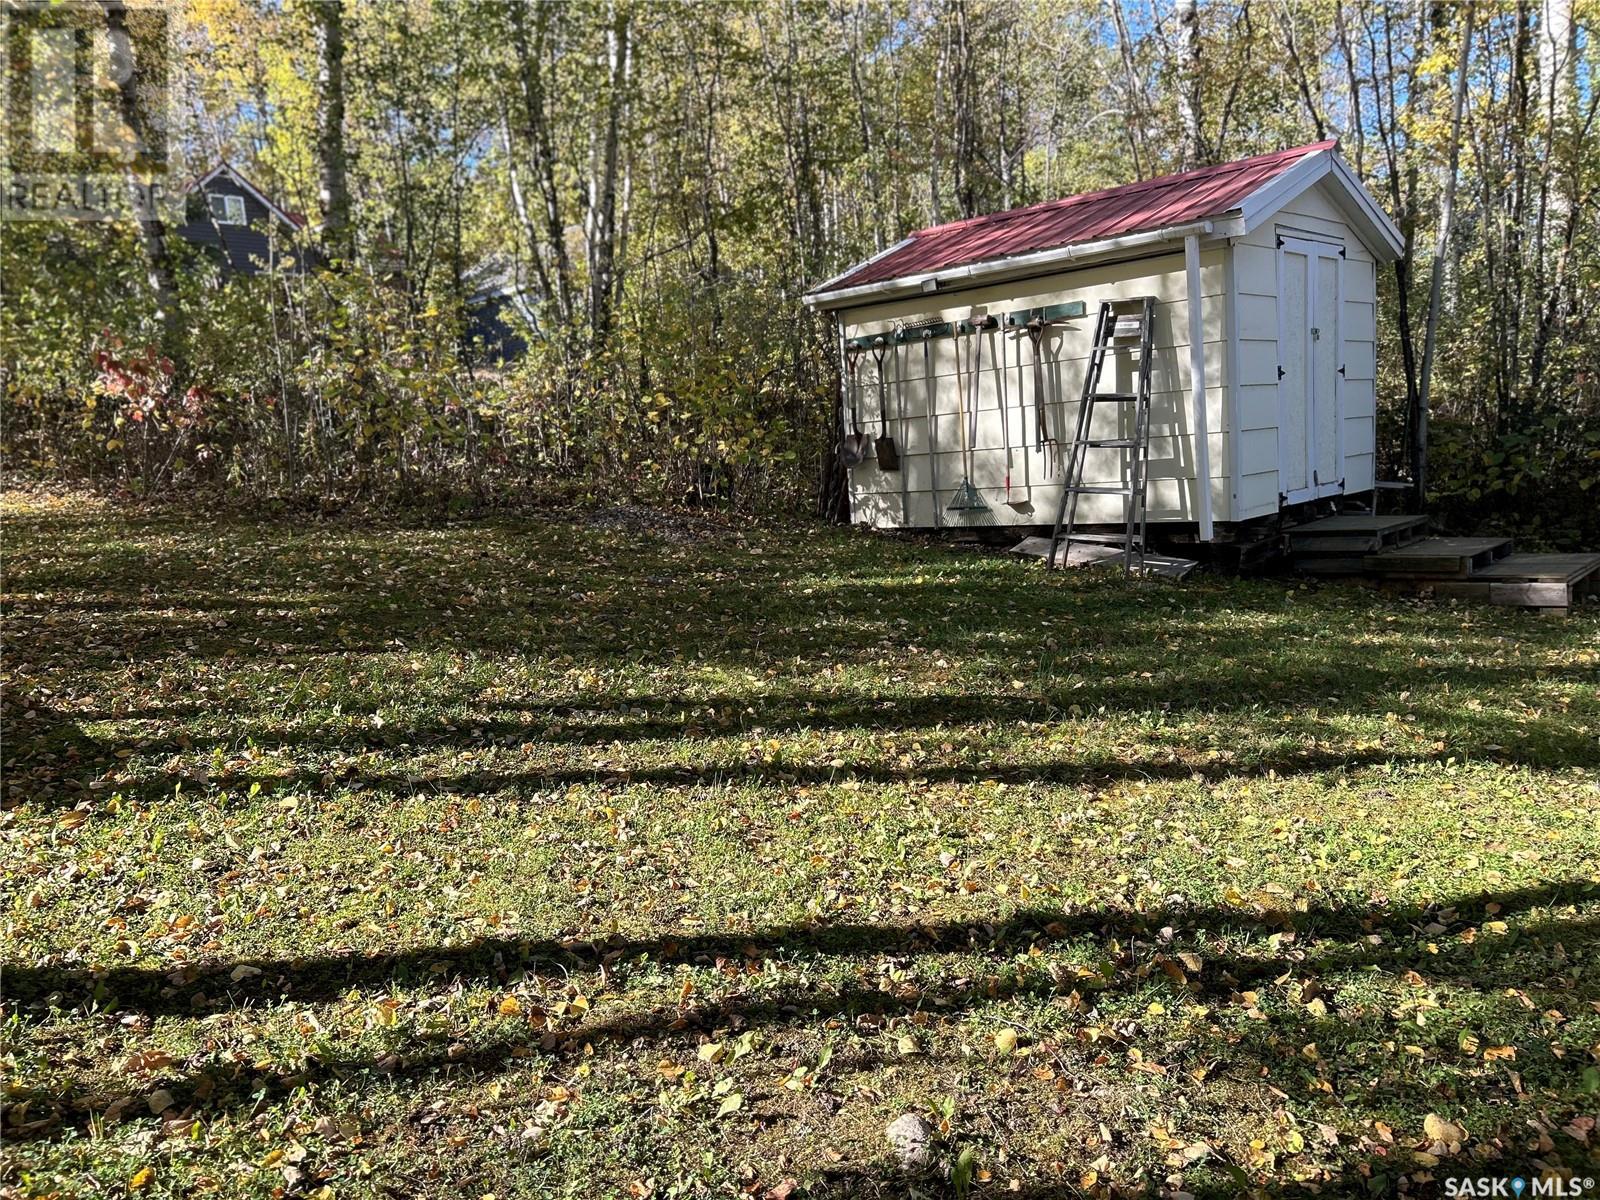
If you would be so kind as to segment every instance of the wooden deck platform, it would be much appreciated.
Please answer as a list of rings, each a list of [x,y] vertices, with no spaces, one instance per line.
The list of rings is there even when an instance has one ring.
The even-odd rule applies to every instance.
[[[1431,537],[1403,546],[1394,547],[1363,557],[1365,572],[1386,576],[1399,575],[1436,578],[1466,578],[1478,570],[1511,553],[1513,546],[1511,539]]]
[[[1387,589],[1561,613],[1590,597],[1600,597],[1600,553],[1566,554],[1516,554],[1512,538],[1429,536],[1426,515],[1340,514],[1289,526],[1271,526],[1272,532],[1248,544],[1251,551],[1287,549],[1290,563],[1302,573],[1364,580]],[[1100,539],[1088,535],[1071,546],[1064,565],[1120,568],[1122,556],[1119,544],[1093,544]],[[1144,557],[1144,575],[1182,580],[1200,564],[1196,559],[1151,553]],[[1049,550],[1049,537],[1027,537],[1009,550],[1014,555],[1044,560]],[[1211,562],[1241,570],[1246,551],[1241,550],[1230,565],[1226,556],[1212,555]]]
[[[1482,600],[1490,603],[1562,612],[1588,596],[1600,594],[1600,554],[1535,555],[1515,553],[1512,539],[1491,537],[1470,538],[1426,537],[1427,517],[1409,515],[1383,517],[1355,514],[1322,518],[1290,529],[1287,534],[1292,562],[1301,572],[1331,576],[1364,577],[1391,587],[1427,592],[1440,597]]]
[[[1600,595],[1600,554],[1510,554],[1459,581],[1441,581],[1433,586],[1435,594],[1444,597],[1479,599],[1501,605],[1563,609],[1589,596]]]
[[[1401,515],[1342,514],[1322,518],[1291,528],[1288,532],[1291,551],[1309,553],[1332,552],[1347,556],[1358,545],[1368,552],[1376,552],[1390,546],[1404,545],[1425,535],[1428,522],[1427,516]]]
[[[1379,516],[1367,514],[1342,514],[1323,518],[1290,528],[1287,533],[1290,554],[1296,566],[1307,573],[1327,575],[1354,575],[1364,573],[1366,556],[1412,544],[1425,536],[1428,522],[1426,516],[1408,515]]]

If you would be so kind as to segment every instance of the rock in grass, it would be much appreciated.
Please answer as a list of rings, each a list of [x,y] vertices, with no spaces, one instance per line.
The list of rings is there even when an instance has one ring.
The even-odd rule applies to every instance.
[[[931,1166],[933,1161],[932,1138],[933,1130],[917,1113],[906,1113],[899,1117],[886,1128],[886,1137],[901,1167],[907,1170],[921,1170]]]

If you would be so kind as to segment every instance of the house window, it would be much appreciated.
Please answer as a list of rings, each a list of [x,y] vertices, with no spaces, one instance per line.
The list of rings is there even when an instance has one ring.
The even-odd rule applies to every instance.
[[[213,220],[218,224],[235,225],[246,225],[246,216],[244,198],[236,195],[212,194],[209,198],[210,209]]]

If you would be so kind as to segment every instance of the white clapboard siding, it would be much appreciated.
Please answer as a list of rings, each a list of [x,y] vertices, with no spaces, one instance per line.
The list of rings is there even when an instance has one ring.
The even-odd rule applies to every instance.
[[[1053,520],[1062,485],[1047,472],[1046,456],[1034,450],[1039,375],[1043,378],[1047,426],[1065,455],[1074,430],[1098,305],[1105,300],[1155,296],[1149,501],[1152,519],[1191,521],[1197,517],[1189,375],[1187,286],[1182,253],[874,306],[847,312],[847,337],[891,335],[897,321],[960,319],[1081,300],[1087,315],[1052,327],[1041,340],[1043,363],[1036,377],[1031,340],[1020,330],[995,331],[959,340],[939,338],[925,362],[922,344],[913,340],[886,354],[883,371],[890,429],[900,449],[913,524],[1041,524]],[[1227,485],[1225,345],[1227,337],[1222,248],[1211,248],[1202,253],[1202,324],[1205,341],[1205,380],[1215,510],[1224,520],[1231,493]],[[901,473],[882,472],[872,458],[851,471],[855,518],[883,528],[903,525]],[[962,413],[975,410],[971,473],[992,511],[976,516],[944,511],[963,476]],[[869,351],[858,360],[858,410],[863,429],[877,436],[881,428],[877,362]],[[1128,452],[1095,448],[1086,460],[1085,483],[1121,484],[1126,480]],[[1123,341],[1107,360],[1101,390],[1131,391],[1137,346]],[[1099,405],[1094,430],[1099,437],[1131,434],[1131,406]],[[1125,500],[1113,496],[1082,498],[1081,519],[1094,522],[1123,520]],[[1032,500],[1032,512],[1019,512],[1005,505],[1006,433],[1010,434],[1013,501]],[[931,447],[937,443],[938,497],[934,498]],[[936,416],[929,419],[930,383]]]

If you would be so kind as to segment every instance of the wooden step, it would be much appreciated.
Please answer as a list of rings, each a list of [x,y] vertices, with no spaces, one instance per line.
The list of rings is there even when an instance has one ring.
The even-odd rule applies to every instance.
[[[1422,537],[1429,521],[1425,515],[1403,515],[1341,514],[1310,521],[1287,530],[1291,553],[1335,557],[1375,553],[1389,547],[1403,545]]]
[[[1483,567],[1464,580],[1440,581],[1434,585],[1434,593],[1439,597],[1485,600],[1492,604],[1517,607],[1564,610],[1587,597],[1600,594],[1600,554],[1522,554],[1512,553]]]
[[[1404,546],[1387,549],[1364,557],[1365,571],[1385,577],[1403,577],[1442,579],[1466,579],[1477,571],[1510,554],[1513,548],[1513,540],[1504,538],[1459,538],[1433,537]]]

